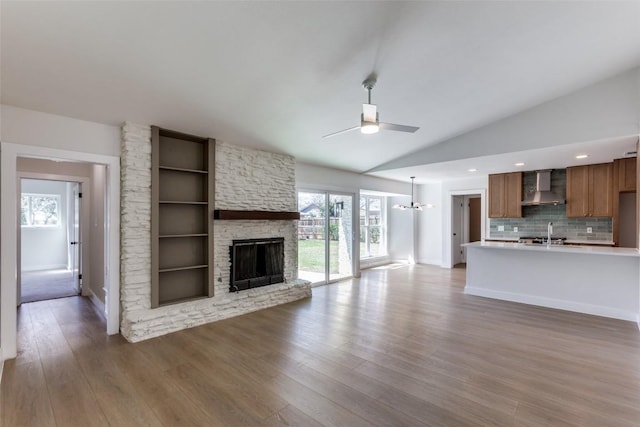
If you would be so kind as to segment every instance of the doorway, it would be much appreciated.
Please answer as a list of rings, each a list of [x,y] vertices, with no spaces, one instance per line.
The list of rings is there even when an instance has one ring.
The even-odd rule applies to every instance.
[[[67,174],[58,171],[46,173],[39,171],[30,171],[34,176],[23,176],[24,169],[18,168],[18,164],[21,159],[47,159],[56,164],[71,163],[77,165],[85,165],[96,170],[100,170],[101,186],[103,192],[101,213],[95,219],[95,227],[101,228],[104,240],[95,255],[103,260],[104,265],[102,269],[96,271],[96,276],[102,278],[101,290],[104,294],[104,315],[106,319],[106,334],[118,334],[120,325],[119,296],[120,224],[120,159],[116,156],[95,154],[36,146],[16,144],[1,142],[0,190],[2,213],[0,220],[1,231],[0,252],[2,253],[0,273],[0,345],[3,359],[15,358],[17,354],[17,320],[19,296],[20,270],[19,226],[21,196],[20,183],[22,178],[33,178],[61,180],[47,175],[60,173]],[[87,253],[86,246],[83,251],[86,259],[93,256],[95,252]],[[65,177],[64,180],[74,181],[78,176]],[[86,193],[91,189],[83,186],[82,190]],[[85,221],[84,228],[92,221]],[[90,273],[84,270],[83,274]]]
[[[463,244],[482,240],[484,219],[483,212],[483,193],[467,192],[461,192],[458,194],[451,194],[451,232],[450,236],[451,252],[451,258],[450,267],[455,267],[462,268],[466,267],[466,249]]]
[[[82,268],[81,243],[81,215],[80,202],[82,193],[80,182],[22,178],[20,184],[20,217],[18,247],[20,248],[18,285],[19,291],[19,304],[79,295],[81,291]]]
[[[324,284],[353,276],[353,217],[354,196],[351,194],[333,193],[321,191],[298,191],[298,206],[300,214],[300,219],[298,223],[298,278],[309,281],[313,284]]]

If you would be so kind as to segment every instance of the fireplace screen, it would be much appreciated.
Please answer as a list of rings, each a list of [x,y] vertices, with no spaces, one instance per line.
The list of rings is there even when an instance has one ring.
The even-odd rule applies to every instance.
[[[268,239],[258,239],[234,240],[230,249],[231,267],[230,290],[232,292],[284,282],[284,238],[270,238]]]

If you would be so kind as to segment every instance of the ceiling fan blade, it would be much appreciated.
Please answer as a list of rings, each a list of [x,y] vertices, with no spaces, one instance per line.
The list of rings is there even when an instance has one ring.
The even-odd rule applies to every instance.
[[[339,135],[340,134],[348,132],[355,130],[360,129],[360,126],[357,126],[350,128],[339,131],[322,136],[322,138],[328,138]]]
[[[377,118],[377,106],[374,104],[363,104],[363,120],[369,122],[376,122]]]
[[[379,122],[379,127],[384,130],[400,131],[401,132],[415,133],[419,128],[419,127],[403,125],[388,123]]]

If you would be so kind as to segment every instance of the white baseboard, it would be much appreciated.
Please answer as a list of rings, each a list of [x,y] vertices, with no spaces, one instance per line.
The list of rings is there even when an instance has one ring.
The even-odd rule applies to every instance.
[[[380,266],[385,265],[391,263],[391,260],[389,256],[383,256],[379,257],[376,257],[360,259],[360,268],[361,270]]]
[[[102,318],[106,323],[106,317],[105,306],[103,302],[94,294],[90,288],[88,288],[88,292],[89,294],[88,296],[93,305],[97,308],[97,310]]]
[[[439,267],[442,267],[442,261],[439,259],[418,259],[417,262],[419,264],[431,265]]]
[[[492,290],[483,288],[472,287],[466,286],[464,290],[465,294],[490,298],[527,304],[581,313],[624,320],[636,322],[640,326],[640,318],[637,312],[622,310],[614,308],[557,299]]]
[[[45,271],[50,270],[67,270],[67,265],[65,264],[53,264],[51,265],[40,265],[27,268],[23,268],[22,271],[29,272]]]

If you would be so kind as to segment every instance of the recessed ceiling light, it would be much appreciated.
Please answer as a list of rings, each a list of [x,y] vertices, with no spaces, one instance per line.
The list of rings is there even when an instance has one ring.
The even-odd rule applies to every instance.
[[[516,165],[515,166],[521,167],[519,166],[523,166],[526,164],[523,162],[518,162],[514,164]]]
[[[578,159],[584,159],[588,157],[588,155],[586,154],[579,154],[581,155],[576,155],[575,158]]]
[[[468,172],[475,172],[478,170],[475,168],[472,168],[468,169]]]

